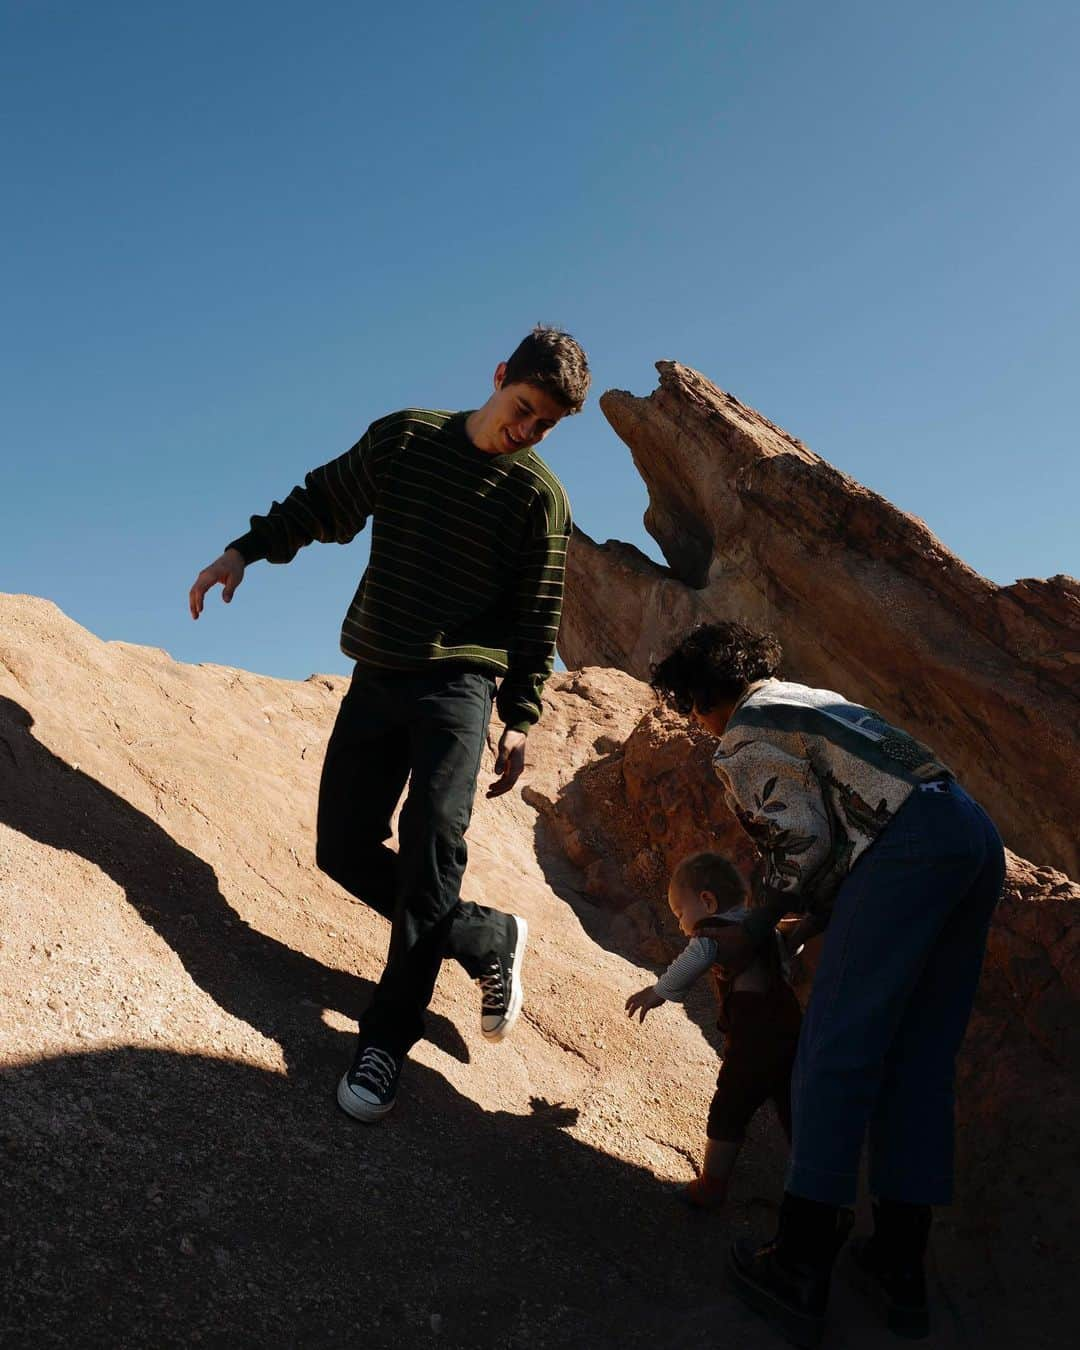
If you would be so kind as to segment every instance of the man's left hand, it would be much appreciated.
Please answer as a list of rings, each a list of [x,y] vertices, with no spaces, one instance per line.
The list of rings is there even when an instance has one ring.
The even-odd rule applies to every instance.
[[[486,796],[492,798],[505,794],[515,786],[525,767],[525,750],[527,739],[526,733],[505,728],[499,743],[495,767],[497,777],[488,788]]]

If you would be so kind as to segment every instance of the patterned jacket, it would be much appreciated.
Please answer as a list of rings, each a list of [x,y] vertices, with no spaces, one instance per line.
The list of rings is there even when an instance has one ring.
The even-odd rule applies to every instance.
[[[953,775],[932,751],[870,709],[850,702],[836,692],[772,679],[754,685],[738,703],[719,742],[713,761],[728,804],[762,855],[770,903],[749,912],[742,926],[759,941],[784,913],[795,912],[827,916],[839,885],[919,784]]]

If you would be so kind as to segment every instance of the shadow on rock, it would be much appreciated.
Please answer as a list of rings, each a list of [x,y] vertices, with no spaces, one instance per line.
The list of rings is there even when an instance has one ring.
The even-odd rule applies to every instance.
[[[45,1060],[0,1074],[5,1120],[0,1140],[0,1263],[9,1275],[0,1312],[0,1340],[5,1346],[235,1344],[330,1346],[709,1346],[718,1321],[740,1346],[765,1347],[771,1339],[737,1304],[716,1272],[727,1228],[693,1223],[661,1194],[651,1174],[583,1144],[563,1131],[577,1118],[573,1109],[535,1099],[529,1116],[483,1111],[431,1070],[410,1061],[395,1116],[371,1129],[338,1113],[329,1091],[314,1093],[299,1080],[231,1062],[135,1048]]]
[[[589,939],[598,946],[642,968],[642,984],[655,979],[684,943],[672,924],[670,931],[664,930],[654,916],[657,906],[639,898],[631,901],[651,926],[656,944],[648,951],[642,951],[641,931],[621,921],[623,910],[605,904],[603,898],[592,898],[585,889],[586,879],[582,871],[567,858],[563,844],[551,820],[552,805],[533,793],[530,802],[537,810],[534,838],[535,853],[549,888],[573,910]],[[707,980],[702,980],[689,992],[682,1009],[719,1056],[724,1042],[718,1029],[716,1004]],[[777,1126],[773,1143],[782,1150],[784,1146]],[[643,1034],[656,1034],[655,1017],[652,1024],[643,1028]],[[777,1167],[782,1168],[778,1154]]]
[[[252,928],[229,906],[212,868],[135,807],[91,777],[55,756],[34,737],[32,714],[11,699],[0,697],[0,733],[11,758],[0,777],[0,821],[39,843],[82,856],[113,879],[145,922],[175,951],[193,981],[224,1010],[279,1044],[290,1070],[324,1076],[328,1066],[340,1070],[346,1038],[323,1023],[322,1010],[329,1007],[355,1020],[366,1004],[372,983],[335,969]],[[450,1020],[431,1014],[426,1037],[454,1058],[467,1063],[470,1052]]]

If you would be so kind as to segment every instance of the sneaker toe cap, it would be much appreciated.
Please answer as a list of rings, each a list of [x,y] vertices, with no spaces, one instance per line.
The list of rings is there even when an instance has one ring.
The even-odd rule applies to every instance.
[[[345,1113],[358,1120],[369,1121],[378,1119],[385,1115],[394,1105],[394,1100],[381,1101],[376,1094],[363,1087],[350,1083],[347,1073],[340,1080],[337,1087],[336,1098],[339,1106]]]

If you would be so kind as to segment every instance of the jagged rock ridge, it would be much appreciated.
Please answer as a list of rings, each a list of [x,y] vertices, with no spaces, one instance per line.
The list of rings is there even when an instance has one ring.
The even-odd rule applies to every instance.
[[[608,420],[630,449],[651,497],[645,523],[670,565],[663,569],[625,543],[597,544],[579,531],[572,542],[560,651],[568,666],[615,665],[640,678],[693,623],[735,617],[771,627],[783,639],[793,677],[841,691],[877,708],[938,750],[994,815],[1012,849],[1080,877],[1080,583],[1066,575],[999,588],[957,559],[923,524],[823,461],[799,441],[683,365],[659,361],[660,386],[648,399],[610,390],[599,401]]]

